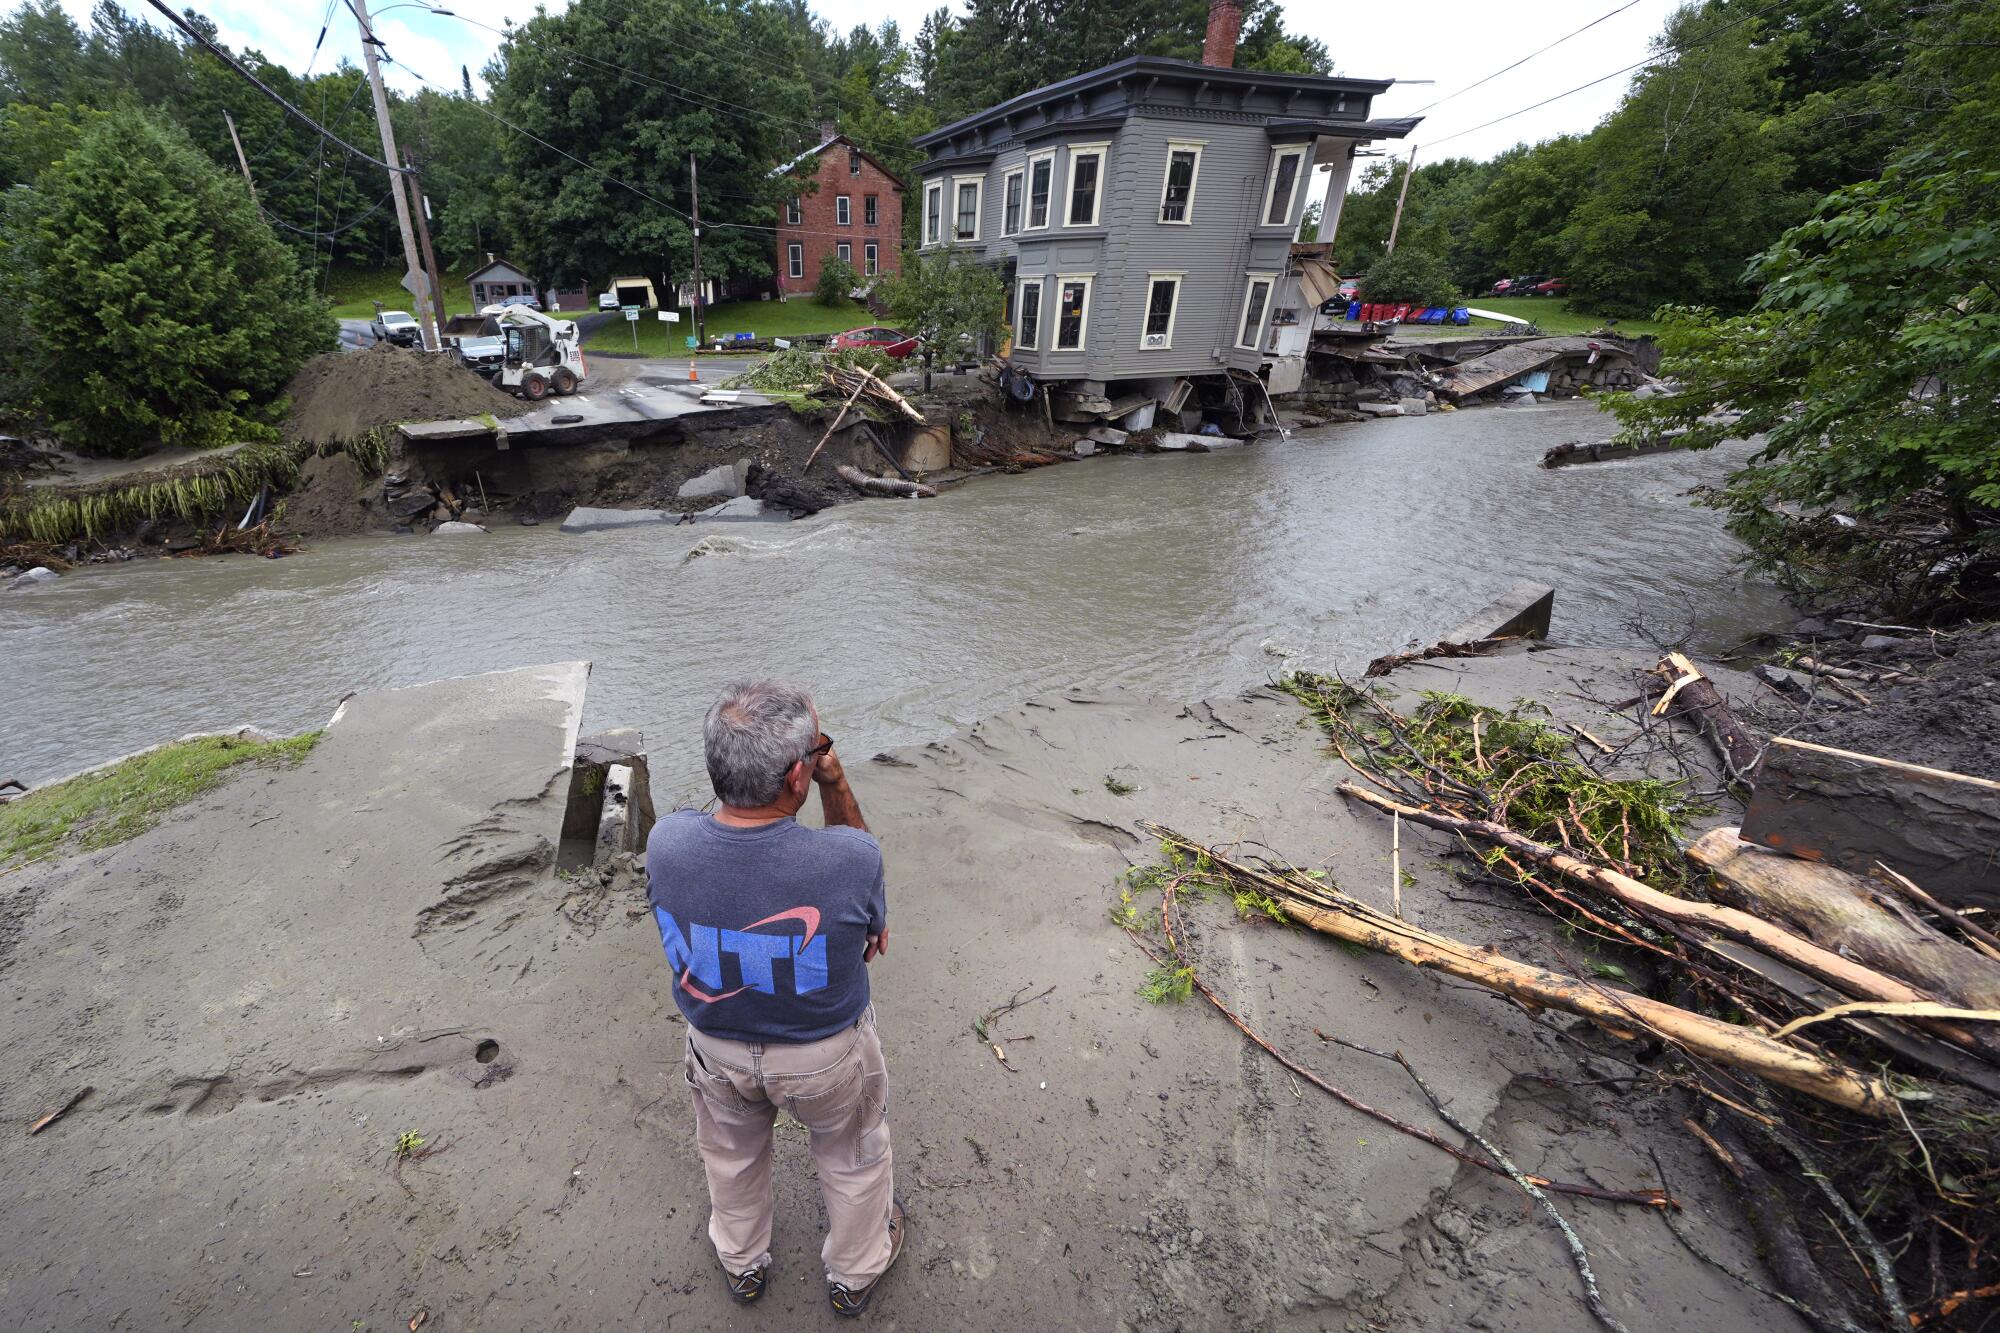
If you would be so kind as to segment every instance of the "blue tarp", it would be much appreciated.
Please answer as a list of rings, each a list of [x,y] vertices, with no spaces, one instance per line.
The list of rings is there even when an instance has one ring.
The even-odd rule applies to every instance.
[[[1451,310],[1449,318],[1452,325],[1459,326],[1466,326],[1470,324],[1471,314],[1469,308],[1463,307],[1458,307]]]
[[[1361,304],[1358,300],[1350,303],[1347,307],[1345,318],[1349,321],[1359,321],[1361,317]]]

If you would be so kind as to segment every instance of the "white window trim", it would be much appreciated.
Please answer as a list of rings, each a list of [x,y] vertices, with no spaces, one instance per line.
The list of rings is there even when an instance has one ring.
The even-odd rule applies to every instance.
[[[1184,285],[1185,271],[1160,271],[1149,273],[1146,288],[1146,295],[1141,308],[1139,343],[1141,351],[1172,350],[1174,332],[1178,316],[1179,296]],[[1151,293],[1154,285],[1162,281],[1171,281],[1174,285],[1174,295],[1169,315],[1165,344],[1156,348],[1147,346],[1147,321],[1149,314]]]
[[[879,248],[876,242],[870,241],[864,245],[864,276],[877,276],[879,269]]]
[[[1107,171],[1109,140],[1100,142],[1069,145],[1068,162],[1062,199],[1063,227],[1094,228],[1100,224],[1103,199],[1107,189]],[[1072,222],[1070,216],[1078,158],[1094,156],[1097,160],[1097,179],[1092,199],[1092,213],[1088,222]]]
[[[1015,307],[1015,345],[1019,350],[1040,352],[1040,331],[1045,322],[1047,281],[1040,277],[1021,278],[1017,284]],[[1026,287],[1031,285],[1039,289],[1034,341],[1030,343],[1023,343],[1025,303],[1024,295]]]
[[[1088,349],[1088,325],[1093,305],[1095,272],[1056,274],[1055,281],[1057,292],[1057,318],[1054,325],[1055,344],[1050,350],[1054,352],[1080,352]],[[1083,307],[1079,325],[1078,342],[1073,348],[1060,345],[1061,329],[1062,288],[1065,284],[1079,282],[1084,286]]]
[[[941,179],[926,182],[924,186],[923,245],[927,247],[941,244],[945,225],[943,204],[946,181]],[[938,206],[935,214],[939,228],[935,233],[931,231],[932,210],[930,205],[933,194],[937,196]]]
[[[1259,227],[1296,226],[1294,219],[1298,198],[1306,177],[1310,174],[1306,167],[1307,147],[1302,145],[1277,146],[1273,151],[1260,204]],[[1286,157],[1296,157],[1299,161],[1283,216],[1279,222],[1270,222],[1269,217],[1272,187],[1276,184],[1280,162]]]
[[[836,195],[836,225],[848,226],[852,224],[852,211],[851,196],[844,194]]]
[[[1029,202],[1027,194],[1026,168],[1024,166],[1013,169],[1002,176],[1002,216],[1000,222],[1000,235],[1004,237],[1018,234],[1023,229],[1027,219]],[[1009,183],[1017,179],[1021,180],[1020,212],[1019,223],[1013,231],[1007,230],[1006,205]]]
[[[971,244],[979,242],[981,235],[984,175],[953,177],[950,198],[952,206],[950,214],[949,234],[952,244]],[[968,183],[974,187],[973,230],[972,235],[962,237],[957,234],[958,200],[961,188]]]
[[[794,196],[786,201],[786,224],[790,226],[799,226],[802,222],[802,197]]]
[[[790,242],[787,248],[787,263],[788,277],[792,279],[802,279],[804,266],[803,245],[798,242]]]
[[[1054,172],[1055,153],[1053,149],[1029,155],[1024,166],[1026,177],[1024,184],[1024,217],[1023,232],[1044,231],[1052,227],[1054,214],[1058,206],[1057,179]],[[1049,163],[1049,187],[1048,212],[1040,225],[1032,223],[1032,179],[1035,167],[1042,162]]]
[[[1275,293],[1277,274],[1273,272],[1253,272],[1246,272],[1246,282],[1235,330],[1238,340],[1233,345],[1240,350],[1261,351],[1264,339],[1260,336],[1268,325],[1272,314],[1272,299]],[[1267,284],[1265,303],[1257,329],[1252,334],[1254,341],[1248,343],[1240,341],[1246,323],[1254,288],[1260,282]]]
[[[1157,217],[1162,225],[1192,225],[1192,217],[1205,141],[1170,141],[1167,146],[1167,152],[1163,173],[1162,186]],[[1192,152],[1195,158],[1189,185],[1185,216],[1178,220],[1165,219],[1164,213],[1170,181],[1174,154],[1181,151]]]
[[[836,256],[851,265],[852,261],[852,247],[850,242],[841,241],[836,244]]]

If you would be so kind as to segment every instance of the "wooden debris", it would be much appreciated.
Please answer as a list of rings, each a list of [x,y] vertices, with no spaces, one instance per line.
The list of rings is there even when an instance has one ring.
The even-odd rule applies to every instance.
[[[86,1085],[53,1111],[49,1112],[33,1123],[28,1132],[30,1136],[37,1135],[49,1126],[64,1116],[95,1090],[93,1086]]]
[[[847,413],[863,389],[867,387],[867,381],[857,375],[852,390],[839,411],[811,452],[801,470],[801,475],[808,472],[824,446],[844,421]]]
[[[1688,848],[1688,857],[1714,875],[1717,895],[1730,904],[1769,919],[1779,920],[1840,954],[1910,982],[1932,998],[1975,1008],[2000,1008],[2000,965],[1910,914],[1885,911],[1879,900],[1890,892],[1877,883],[1834,866],[1793,858],[1743,840],[1734,828],[1711,829]]]
[[[1149,821],[1140,825],[1147,833],[1208,858],[1209,863],[1272,898],[1288,917],[1310,928],[1419,966],[1432,968],[1541,1007],[1580,1014],[1622,1038],[1647,1030],[1717,1063],[1744,1070],[1838,1106],[1876,1118],[1890,1115],[1891,1095],[1883,1080],[1775,1041],[1758,1032],[1641,996],[1555,973],[1412,926],[1331,887],[1297,876],[1273,874],[1237,863],[1216,849],[1199,845]],[[1396,806],[1349,783],[1341,783],[1339,792],[1389,811]],[[1427,824],[1444,817],[1404,807],[1402,815]]]
[[[1419,823],[1493,843],[1603,893],[1644,917],[1697,931],[1696,939],[1710,933],[1746,943],[1856,998],[1895,1002],[1911,1002],[1935,998],[1905,983],[1740,910],[1675,898],[1620,872],[1594,865],[1560,849],[1541,844],[1493,821],[1471,819],[1403,805],[1345,781],[1335,788],[1340,794]]]
[[[1759,758],[1760,747],[1736,717],[1716,686],[1683,654],[1672,651],[1655,669],[1655,674],[1669,682],[1665,693],[1652,709],[1652,716],[1665,716],[1669,705],[1678,697],[1685,702],[1681,715],[1691,717],[1722,763],[1727,778],[1734,783],[1747,784]]]
[[[1838,1006],[1791,1021],[1772,1034],[1774,1039],[1783,1039],[1806,1027],[1855,1013],[1908,1018],[1912,1017],[2000,1023],[2000,1010],[1959,1008],[1930,1002],[1918,1002],[1906,1004],[1889,1004],[1866,1002],[1855,1002]]]
[[[1878,862],[1875,867],[1876,874],[1894,891],[1916,905],[1930,910],[1959,930],[1975,948],[1990,958],[2000,961],[2000,938],[1949,906],[1939,901],[1904,875]]]
[[[1779,737],[1767,748],[1742,825],[1742,837],[1797,857],[1829,862],[1863,874],[1879,862],[1915,879],[1933,895],[1955,905],[2000,908],[2000,782]]]

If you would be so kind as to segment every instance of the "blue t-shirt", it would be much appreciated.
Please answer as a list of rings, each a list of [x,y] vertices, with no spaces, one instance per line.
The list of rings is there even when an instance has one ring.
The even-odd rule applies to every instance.
[[[886,925],[885,883],[879,842],[865,831],[847,827],[807,828],[788,818],[750,829],[726,825],[699,811],[681,810],[661,818],[650,833],[646,859],[650,900],[674,977],[673,996],[690,1025],[709,1036],[746,1042],[803,1043],[824,1039],[856,1023],[870,1002],[869,981],[862,958],[868,936]]]

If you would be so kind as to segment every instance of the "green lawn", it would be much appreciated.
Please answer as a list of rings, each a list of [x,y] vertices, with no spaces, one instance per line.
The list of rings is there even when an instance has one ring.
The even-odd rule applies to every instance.
[[[861,304],[849,301],[830,308],[807,298],[788,301],[748,301],[716,304],[707,311],[705,324],[710,343],[738,332],[754,333],[759,339],[835,333],[880,322]],[[682,308],[678,324],[660,321],[654,311],[641,311],[636,325],[617,317],[599,328],[586,339],[585,350],[634,355],[633,334],[636,327],[639,355],[651,357],[686,356],[685,339],[694,332],[691,312]]]
[[[327,294],[337,318],[370,319],[376,314],[374,302],[379,301],[388,309],[415,313],[414,297],[400,286],[401,272],[386,270],[357,270],[336,268],[329,276]],[[448,315],[472,313],[470,292],[465,274],[447,273],[443,279]]]
[[[1573,310],[1563,297],[1488,297],[1471,299],[1466,304],[1533,321],[1545,335],[1567,335],[1589,333],[1606,327],[1606,318]],[[1507,325],[1475,317],[1468,326],[1414,326],[1409,329],[1409,336],[1440,337],[1483,335],[1506,330]],[[1658,325],[1651,320],[1620,318],[1613,327],[1619,333],[1634,336],[1657,332]]]

